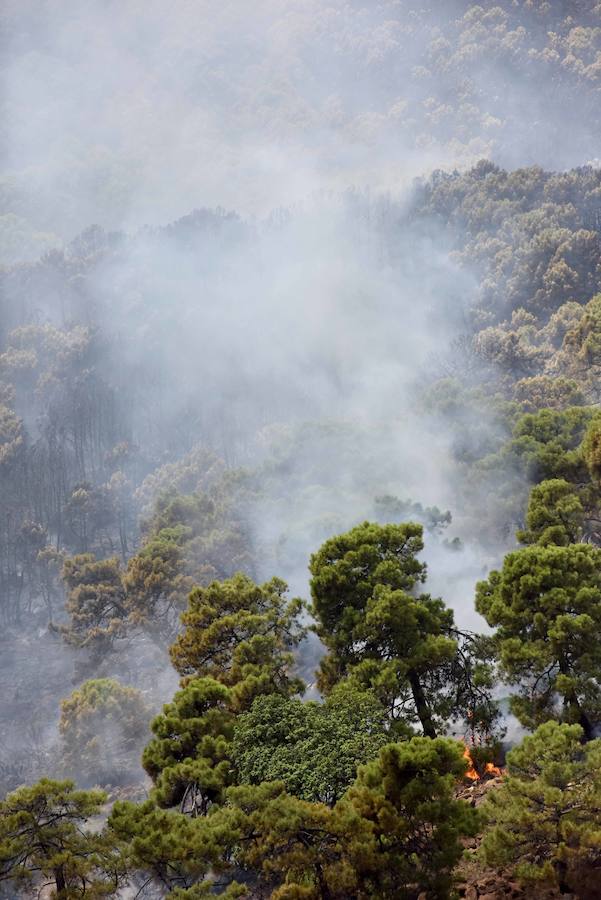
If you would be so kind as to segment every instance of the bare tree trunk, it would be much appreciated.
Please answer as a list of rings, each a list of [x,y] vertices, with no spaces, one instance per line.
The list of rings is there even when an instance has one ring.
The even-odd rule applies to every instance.
[[[54,870],[54,874],[57,892],[57,896],[60,898],[66,890],[67,887],[63,867],[59,866]]]
[[[408,672],[408,677],[416,709],[417,714],[422,726],[424,735],[431,738],[436,738],[437,734],[429,707],[418,675],[413,669]]]

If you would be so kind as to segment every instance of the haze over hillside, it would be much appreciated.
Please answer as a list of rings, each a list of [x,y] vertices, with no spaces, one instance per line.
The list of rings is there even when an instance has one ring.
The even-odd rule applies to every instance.
[[[29,256],[93,223],[113,228],[165,223],[199,207],[219,206],[257,214],[302,202],[315,191],[366,187],[401,192],[413,178],[439,167],[466,166],[485,156],[509,167],[537,164],[556,170],[583,164],[597,156],[597,114],[600,79],[598,9],[595,3],[503,2],[493,4],[388,2],[358,3],[297,0],[284,4],[267,0],[249,5],[234,2],[173,2],[167,15],[163,2],[26,2],[8,0],[2,11],[2,56],[4,169],[2,214],[18,217],[3,222],[5,255]]]
[[[509,745],[548,721],[582,728],[594,762],[601,723],[597,647],[601,645],[601,425],[601,170],[600,165],[601,5],[591,2],[354,2],[243,0],[6,0],[0,13],[1,147],[0,204],[0,659],[0,897],[32,896],[40,881],[15,867],[4,795],[43,776],[114,788],[110,801],[150,794],[149,805],[117,805],[102,836],[120,845],[116,857],[95,843],[89,871],[64,870],[65,890],[196,900],[242,879],[252,896],[287,900],[414,896],[397,852],[362,870],[347,829],[350,802],[365,847],[376,834],[358,805],[365,763],[377,781],[393,758],[377,755],[390,740],[413,760],[411,736],[460,736],[473,745],[474,765],[498,768]],[[282,849],[280,827],[293,814],[326,819],[333,863],[324,883],[300,850],[299,876]],[[450,788],[441,823],[455,822],[439,882],[425,866],[423,888],[448,897],[462,839],[475,829]],[[574,873],[597,871],[589,833],[562,872],[559,853],[544,884],[594,897]],[[461,755],[444,743],[430,773],[442,794],[462,775]],[[254,857],[235,828],[251,810],[270,824]],[[576,747],[579,734],[549,730],[531,746]],[[165,860],[140,849],[163,835]],[[99,801],[87,799],[81,821],[99,814]],[[48,879],[62,900],[61,879],[50,865]],[[283,781],[287,794],[271,796],[273,781]]]

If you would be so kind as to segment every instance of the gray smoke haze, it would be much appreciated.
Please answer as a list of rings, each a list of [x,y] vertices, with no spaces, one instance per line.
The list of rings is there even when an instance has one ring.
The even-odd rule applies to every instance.
[[[93,221],[110,229],[167,222],[197,207],[225,206],[249,215],[295,204],[319,189],[342,191],[351,185],[396,191],[432,168],[462,166],[488,155],[507,165],[532,164],[565,167],[582,163],[598,152],[594,112],[597,107],[595,4],[500,3],[475,5],[457,0],[418,4],[396,0],[366,3],[343,0],[260,0],[250,5],[238,0],[177,0],[168,4],[157,0],[6,0],[1,13],[4,163],[1,234],[8,258],[29,254],[70,237]],[[567,81],[566,94],[558,83],[558,70]],[[573,6],[579,18],[564,23]]]
[[[174,428],[173,455],[181,455],[199,441],[234,465],[281,464],[284,474],[279,479],[264,475],[268,496],[254,511],[253,525],[263,577],[277,572],[305,595],[308,556],[326,536],[372,516],[375,497],[388,494],[446,508],[462,516],[451,449],[453,435],[440,419],[425,420],[420,404],[423,385],[432,375],[431,362],[463,327],[476,282],[449,259],[443,235],[415,235],[403,218],[403,204],[353,193],[311,201],[282,221],[248,224],[228,219],[221,241],[202,236],[193,247],[179,236],[144,234],[92,278],[99,295],[112,298],[103,327],[120,336],[120,349],[127,371],[137,371],[148,363],[155,374],[156,427],[163,432],[167,423]],[[158,440],[149,430],[149,443]]]
[[[1,14],[3,119],[0,200],[0,258],[8,262],[36,259],[52,246],[64,249],[67,262],[77,257],[85,239],[72,239],[91,223],[113,232],[113,251],[72,277],[70,288],[88,298],[84,324],[100,328],[112,350],[111,382],[129,406],[132,439],[154,465],[177,461],[198,445],[214,450],[229,465],[259,469],[265,490],[250,517],[261,579],[279,574],[297,594],[308,596],[308,556],[327,537],[374,515],[375,497],[389,495],[451,510],[454,523],[444,535],[425,535],[430,589],[453,605],[460,626],[483,627],[473,610],[473,584],[498,562],[508,543],[479,536],[473,493],[465,498],[453,456],[456,428],[421,411],[421,393],[453,339],[464,333],[477,283],[453,261],[449,231],[417,229],[405,218],[414,179],[438,168],[464,168],[485,156],[509,166],[538,164],[561,168],[583,163],[597,152],[596,86],[560,93],[553,77],[555,61],[567,72],[577,40],[593,56],[595,36],[559,30],[551,47],[546,4],[505,2],[492,4],[290,0],[173,0],[6,0]],[[39,321],[72,325],[52,296],[34,283],[31,302]],[[165,659],[149,700],[157,707],[172,694],[176,680]],[[53,681],[55,704],[72,686],[73,657],[64,650],[64,667]],[[584,26],[594,4],[579,4]],[[143,660],[129,680],[144,681]],[[462,550],[448,549],[452,537],[462,538]],[[494,419],[476,425],[495,432]]]

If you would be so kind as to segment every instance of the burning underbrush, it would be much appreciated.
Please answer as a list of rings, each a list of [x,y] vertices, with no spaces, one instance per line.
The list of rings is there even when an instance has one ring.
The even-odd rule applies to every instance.
[[[493,748],[483,745],[472,744],[471,746],[464,742],[465,744],[463,755],[468,764],[465,774],[465,778],[469,781],[476,782],[493,778],[501,778],[504,774],[505,770],[501,765],[497,765],[495,761],[500,761],[501,752],[499,748]]]

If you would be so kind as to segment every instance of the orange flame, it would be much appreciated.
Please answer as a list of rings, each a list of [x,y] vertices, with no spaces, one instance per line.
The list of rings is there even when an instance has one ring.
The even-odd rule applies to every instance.
[[[465,744],[463,756],[469,764],[464,777],[472,781],[481,780],[481,777],[474,765],[468,745]],[[503,773],[502,769],[490,762],[485,763],[484,776],[497,777],[502,775]]]
[[[473,764],[473,761],[470,752],[469,747],[465,745],[463,756],[468,762],[469,766],[465,773],[465,777],[473,781],[481,779]]]

